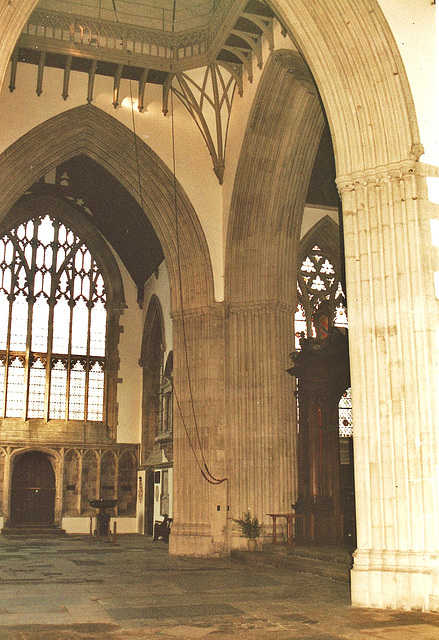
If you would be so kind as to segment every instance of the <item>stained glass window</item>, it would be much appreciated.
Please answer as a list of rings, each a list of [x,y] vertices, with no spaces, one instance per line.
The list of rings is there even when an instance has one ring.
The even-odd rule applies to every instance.
[[[37,216],[8,231],[0,240],[0,417],[14,417],[102,421],[104,417],[105,361],[106,327],[107,319],[105,283],[98,266],[86,245],[74,232],[54,217],[47,215],[42,217]]]

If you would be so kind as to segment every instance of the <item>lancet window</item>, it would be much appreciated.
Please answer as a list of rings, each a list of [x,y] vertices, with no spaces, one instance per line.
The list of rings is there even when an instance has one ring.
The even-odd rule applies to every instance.
[[[106,354],[107,301],[104,277],[87,246],[74,231],[52,215],[36,215],[4,234],[0,241],[0,407],[1,417],[10,417],[100,421],[104,421]]]

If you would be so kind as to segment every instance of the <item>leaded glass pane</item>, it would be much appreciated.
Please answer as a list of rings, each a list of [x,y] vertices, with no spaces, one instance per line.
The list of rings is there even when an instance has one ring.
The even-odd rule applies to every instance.
[[[300,341],[302,335],[307,338],[307,323],[305,311],[302,305],[298,304],[297,310],[296,312],[294,321],[295,325],[295,350],[301,350]]]
[[[5,379],[5,372],[6,368],[5,363],[5,357],[3,356],[4,357],[0,357],[0,415],[1,415],[3,411],[4,401]]]
[[[50,393],[49,416],[50,419],[65,419],[66,415],[67,378],[67,361],[63,361],[58,359],[52,363],[50,387]]]
[[[335,311],[334,320],[334,326],[348,328],[348,321],[346,307],[341,303],[336,307]]]
[[[1,289],[5,292],[9,294],[11,290],[12,273],[10,269],[6,268],[5,270],[2,270],[1,275]]]
[[[36,300],[33,307],[32,326],[32,340],[31,347],[32,351],[47,353],[48,328],[49,310],[49,304],[47,299],[41,294]]]
[[[8,325],[9,307],[9,301],[5,292],[0,290],[0,350],[6,350],[7,344]]]
[[[78,361],[71,367],[70,381],[69,404],[69,419],[74,420],[85,420],[85,401],[86,379],[86,373],[84,363]]]
[[[38,241],[44,246],[50,248],[50,243],[52,243],[55,237],[54,226],[53,221],[50,217],[46,215],[39,223],[37,234]],[[46,266],[50,266],[51,262],[49,264],[45,258],[44,262]]]
[[[89,312],[85,301],[81,299],[75,305],[73,309],[73,315],[71,331],[72,335],[72,353],[80,355],[86,354],[87,350],[88,320]]]
[[[88,404],[87,416],[88,420],[101,421],[103,418],[104,380],[104,372],[102,364],[95,362],[91,368],[89,373]]]
[[[97,356],[101,356],[105,355],[106,324],[106,310],[103,301],[98,301],[91,310],[90,344],[90,355]]]
[[[14,351],[25,351],[26,349],[28,310],[28,302],[24,294],[20,292],[16,297],[12,305],[12,317],[11,326],[10,349]]]
[[[8,370],[7,393],[6,417],[18,417],[23,416],[25,395],[25,384],[24,382],[25,368],[23,359],[19,357],[14,357],[10,359]]]
[[[3,270],[6,266],[10,266],[12,264],[14,256],[14,249],[12,241],[8,237],[4,237],[1,241],[0,246],[0,263]]]
[[[53,327],[52,350],[54,354],[67,354],[69,346],[69,331],[68,329],[70,325],[70,307],[66,299],[64,298],[58,300],[54,308],[53,319]]]
[[[46,383],[46,368],[44,362],[38,358],[31,366],[29,374],[29,388],[28,411],[28,418],[40,418],[44,417],[45,383]]]

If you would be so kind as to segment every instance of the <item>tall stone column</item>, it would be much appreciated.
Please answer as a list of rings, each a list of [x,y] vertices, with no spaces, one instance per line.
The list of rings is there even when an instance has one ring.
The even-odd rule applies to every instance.
[[[434,375],[434,326],[437,316],[431,262],[431,239],[425,182],[418,163],[408,162],[337,179],[342,198],[345,238],[351,372],[354,428],[354,453],[357,521],[357,546],[352,573],[352,603],[357,606],[438,608],[436,586],[438,566],[439,530],[437,427],[434,423],[437,380]]]
[[[170,553],[180,555],[210,555],[227,553],[228,499],[228,481],[224,480],[226,476],[224,449],[224,428],[225,412],[224,389],[224,330],[223,307],[219,304],[208,307],[187,310],[173,314],[174,376],[173,420],[174,430],[174,474],[173,478],[174,518],[170,540]]]
[[[227,444],[232,518],[238,518],[247,510],[265,524],[266,534],[270,531],[270,519],[266,513],[291,511],[291,505],[296,496],[296,465],[295,461],[296,425],[296,404],[291,377],[285,372],[289,365],[288,354],[292,348],[294,337],[294,309],[278,301],[261,301],[250,303],[235,303],[228,309],[226,362],[227,370],[226,386],[228,390],[227,403]],[[243,542],[237,530],[232,530],[232,547],[242,546]]]

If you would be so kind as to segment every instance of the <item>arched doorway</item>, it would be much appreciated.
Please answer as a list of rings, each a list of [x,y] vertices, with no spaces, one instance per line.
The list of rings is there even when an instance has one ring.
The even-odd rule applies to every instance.
[[[37,450],[22,454],[17,460],[12,475],[11,498],[11,525],[54,525],[55,488],[55,474],[51,463],[47,455]]]

